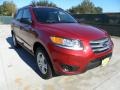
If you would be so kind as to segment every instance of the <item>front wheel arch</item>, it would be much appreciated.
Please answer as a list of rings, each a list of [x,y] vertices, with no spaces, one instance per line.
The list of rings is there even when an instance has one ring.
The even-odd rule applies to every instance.
[[[33,47],[34,57],[36,53],[35,53],[37,49],[38,48],[42,48],[47,54],[49,58],[49,61],[48,61],[50,65],[52,70],[52,74],[55,75],[55,70],[52,63],[50,56],[47,51],[44,47],[40,42],[36,42]]]

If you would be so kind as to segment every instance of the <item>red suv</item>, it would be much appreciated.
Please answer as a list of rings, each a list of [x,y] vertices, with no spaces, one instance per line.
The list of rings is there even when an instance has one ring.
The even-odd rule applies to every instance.
[[[28,51],[33,55],[35,56],[41,75],[42,78],[47,79],[51,77],[52,77],[54,71],[56,74],[63,75],[69,75],[81,73],[91,68],[97,67],[98,66],[102,64],[102,65],[106,65],[109,61],[112,54],[113,44],[111,40],[109,35],[103,30],[87,25],[82,25],[78,23],[77,22],[73,17],[63,10],[59,8],[47,7],[37,7],[39,6],[34,7],[30,6],[26,6],[18,10],[12,22],[12,34],[13,42],[15,47],[18,47],[18,44],[25,48]]]

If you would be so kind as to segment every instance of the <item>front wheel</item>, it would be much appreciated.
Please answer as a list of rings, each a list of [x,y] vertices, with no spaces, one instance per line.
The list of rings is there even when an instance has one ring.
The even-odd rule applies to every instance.
[[[50,66],[49,59],[49,58],[45,50],[40,48],[37,48],[36,53],[36,58],[38,67],[40,71],[41,77],[44,79],[48,79],[52,77],[52,70]]]

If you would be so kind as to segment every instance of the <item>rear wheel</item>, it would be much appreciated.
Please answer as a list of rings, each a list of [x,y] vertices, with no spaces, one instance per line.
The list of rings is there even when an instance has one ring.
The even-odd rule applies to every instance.
[[[14,47],[17,48],[19,46],[14,33],[13,35],[12,33],[12,38]]]
[[[49,58],[45,50],[40,48],[37,48],[36,53],[36,58],[38,67],[40,71],[41,77],[44,79],[48,79],[52,77],[52,70],[50,66],[49,59]]]

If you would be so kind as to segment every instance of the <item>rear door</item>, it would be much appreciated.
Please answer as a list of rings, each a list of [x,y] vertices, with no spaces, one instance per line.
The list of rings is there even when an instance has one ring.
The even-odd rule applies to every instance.
[[[15,16],[13,21],[12,22],[12,27],[13,31],[16,36],[16,38],[19,42],[23,43],[22,38],[21,40],[21,35],[22,35],[20,30],[22,25],[20,22],[21,19],[23,14],[23,10],[21,9],[19,10],[18,10]]]

